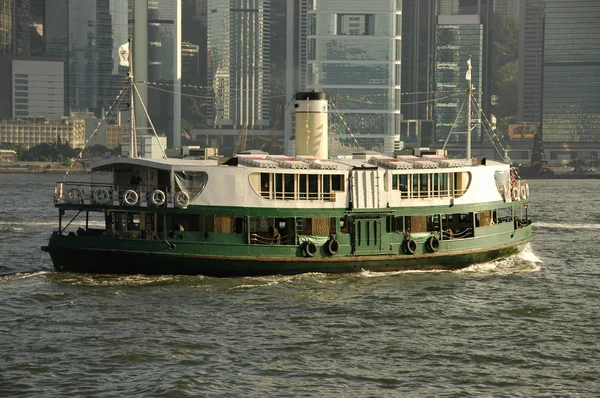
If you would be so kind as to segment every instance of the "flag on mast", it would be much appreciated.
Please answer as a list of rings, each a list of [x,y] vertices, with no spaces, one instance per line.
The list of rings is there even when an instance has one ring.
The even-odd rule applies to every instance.
[[[127,42],[119,47],[118,51],[119,55],[119,65],[129,67],[129,42]]]
[[[472,68],[471,63],[471,56],[469,56],[469,59],[467,61],[467,68],[466,77],[465,75],[466,80],[470,81],[471,79],[471,72]]]

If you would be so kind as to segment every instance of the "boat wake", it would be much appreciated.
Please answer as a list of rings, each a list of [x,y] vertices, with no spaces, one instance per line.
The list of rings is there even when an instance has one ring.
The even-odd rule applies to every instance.
[[[53,271],[47,271],[45,270],[43,271],[20,272],[14,273],[0,274],[0,283],[13,282],[11,281],[31,278],[47,275]]]
[[[543,222],[534,222],[533,225],[534,227],[548,229],[571,230],[600,230],[600,224],[594,223],[575,223]]]
[[[532,251],[530,243],[522,252],[506,258],[483,263],[475,264],[465,268],[451,272],[459,274],[464,273],[489,274],[506,275],[517,273],[532,272],[540,271],[542,260]]]

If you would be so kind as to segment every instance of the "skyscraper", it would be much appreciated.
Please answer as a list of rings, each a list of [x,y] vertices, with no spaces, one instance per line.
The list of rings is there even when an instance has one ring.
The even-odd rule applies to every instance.
[[[591,156],[597,158],[600,145],[600,52],[597,47],[600,42],[600,4],[597,0],[571,0],[567,2],[560,0],[545,0],[544,56],[543,61],[543,134],[544,142],[583,144],[587,152],[595,145],[595,154]],[[587,156],[571,152],[571,158]]]
[[[207,17],[208,84],[212,84],[212,105],[207,124],[217,127],[236,128],[245,124],[251,129],[268,127],[270,123],[269,107],[271,94],[270,89],[270,0],[209,0]]]
[[[402,8],[400,2],[385,0],[373,0],[366,2],[350,0],[308,1],[307,22],[307,47],[306,90],[325,91],[331,95],[335,105],[330,111],[330,137],[350,138],[348,129],[364,148],[382,150],[386,153],[393,153],[395,140],[399,135],[402,117],[400,112],[401,100]]]
[[[65,108],[67,113],[91,111],[99,117],[112,105],[118,92],[126,82],[125,69],[119,70],[117,49],[121,43],[127,41],[127,3],[113,0],[80,0],[75,2],[66,0],[46,0],[45,9],[45,22],[41,28],[45,43],[45,55],[65,61]]]
[[[129,0],[130,6],[130,33],[133,40],[133,61],[135,80],[150,83],[146,85],[139,83],[138,88],[151,117],[153,123],[158,132],[168,135],[168,148],[181,148],[181,4],[181,0]],[[136,110],[136,121],[139,128],[147,127],[148,123],[142,109],[139,106]]]
[[[467,106],[464,93],[468,86],[465,76],[467,69],[467,60],[472,57],[472,74],[473,96],[477,103],[481,105],[482,95],[481,91],[483,76],[483,26],[479,22],[477,15],[459,15],[455,16],[439,16],[436,34],[436,53],[435,70],[436,92],[435,117],[436,125],[436,141],[443,143],[451,131],[464,132],[466,124]],[[474,136],[480,132],[476,128]]]
[[[519,78],[517,118],[519,122],[536,123],[541,123],[542,79],[544,36],[544,0],[522,0],[521,5],[521,13],[519,37]]]
[[[0,55],[13,55],[15,50],[15,19],[16,15],[15,4],[14,0],[0,0]]]

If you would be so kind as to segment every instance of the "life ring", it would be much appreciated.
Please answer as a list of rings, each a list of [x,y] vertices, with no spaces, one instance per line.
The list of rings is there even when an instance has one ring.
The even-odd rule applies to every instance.
[[[407,253],[411,254],[415,254],[415,253],[417,249],[417,243],[411,238],[410,238],[405,241],[405,249]]]
[[[512,191],[511,189],[512,196],[511,196],[513,201],[515,201],[519,200],[519,190],[517,186],[513,186]]]
[[[67,199],[69,203],[81,203],[83,199],[83,193],[81,189],[77,188],[72,188],[67,192],[68,199]]]
[[[166,201],[166,197],[165,193],[161,190],[157,189],[158,190],[154,190],[151,194],[151,202],[154,206],[158,207],[163,205]]]
[[[525,183],[526,191],[526,195],[528,199],[529,197],[529,192],[530,194],[529,190],[529,186],[528,183]]]
[[[103,188],[99,188],[101,189],[96,189],[93,194],[94,202],[101,205],[104,205],[108,203],[110,199],[110,195],[109,191]]]
[[[327,250],[328,254],[332,255],[336,255],[338,253],[339,249],[339,243],[335,238],[331,238],[333,239],[330,239],[327,245]]]
[[[125,204],[129,206],[133,206],[137,204],[139,197],[139,196],[135,190],[128,190],[123,194],[123,200]]]
[[[179,191],[175,196],[175,203],[176,207],[186,209],[189,203],[189,196],[186,192],[182,191]]]
[[[315,243],[311,241],[306,241],[303,246],[303,251],[306,257],[313,257],[316,255],[317,251],[317,247]]]
[[[527,199],[527,193],[525,184],[522,184],[521,187],[520,191],[521,193],[521,198],[523,199]]]
[[[431,236],[427,241],[427,247],[429,251],[433,253],[438,251],[440,247],[440,243],[438,238],[435,236]]]

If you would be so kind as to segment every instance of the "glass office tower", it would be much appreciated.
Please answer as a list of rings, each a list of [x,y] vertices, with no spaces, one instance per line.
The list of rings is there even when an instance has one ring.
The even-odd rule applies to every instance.
[[[208,0],[207,33],[208,81],[212,88],[212,104],[207,123],[218,127],[237,128],[247,122],[249,129],[269,127],[270,123],[270,41],[270,0]]]
[[[181,144],[181,0],[129,0],[130,13],[130,33],[133,39],[133,57],[135,81],[150,81],[149,85],[138,84],[138,88],[147,107],[153,123],[157,131],[168,136],[168,148],[180,148]],[[136,110],[136,122],[138,127],[148,127],[148,123],[142,110],[140,106]]]
[[[330,138],[337,134],[341,137],[347,137],[351,140],[348,129],[364,148],[382,150],[387,153],[393,152],[394,137],[399,135],[401,118],[400,109],[402,11],[401,1],[379,0],[362,1],[352,0],[314,0],[308,2],[307,21],[307,65],[306,90],[327,91],[336,105],[330,109]]]
[[[600,142],[600,52],[597,47],[600,42],[600,2],[596,0],[545,0],[544,54],[543,69],[543,134],[544,142]]]
[[[477,103],[481,105],[482,97],[482,69],[483,47],[483,27],[479,22],[478,15],[457,15],[455,16],[439,16],[436,34],[436,59],[435,64],[436,98],[434,115],[436,123],[436,142],[443,144],[451,131],[458,132],[465,132],[467,109],[465,90],[469,87],[465,77],[467,69],[467,61],[470,55],[472,59],[472,74],[473,96]],[[465,135],[453,135],[450,142],[465,140]],[[479,125],[475,123],[478,127],[471,132],[473,137],[479,137],[480,131]],[[481,117],[474,107],[472,118],[476,120]]]

